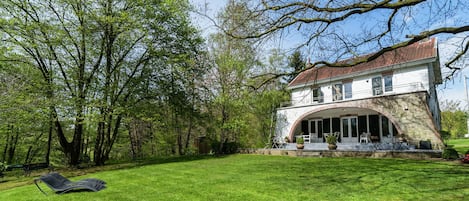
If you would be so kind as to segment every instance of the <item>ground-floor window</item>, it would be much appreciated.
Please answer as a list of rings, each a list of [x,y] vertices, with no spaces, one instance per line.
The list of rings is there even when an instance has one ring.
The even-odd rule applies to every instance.
[[[350,143],[359,142],[359,137],[361,133],[370,133],[372,142],[385,142],[392,141],[392,138],[397,136],[397,129],[387,117],[382,115],[373,114],[371,115],[349,116],[343,117],[320,118],[302,121],[301,128],[303,135],[311,135],[311,142],[324,142],[324,133],[333,133],[338,132],[340,133],[339,142]]]

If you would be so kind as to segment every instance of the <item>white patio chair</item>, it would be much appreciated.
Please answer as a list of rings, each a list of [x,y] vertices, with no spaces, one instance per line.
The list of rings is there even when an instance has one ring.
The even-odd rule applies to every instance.
[[[311,135],[304,135],[302,136],[304,140],[304,143],[311,143]]]
[[[369,133],[362,133],[360,136],[360,143],[364,142],[366,143],[370,143],[371,141],[370,136],[372,135]]]
[[[274,137],[272,143],[272,148],[278,148],[276,149],[285,148],[286,146],[286,142],[285,142],[279,137]]]

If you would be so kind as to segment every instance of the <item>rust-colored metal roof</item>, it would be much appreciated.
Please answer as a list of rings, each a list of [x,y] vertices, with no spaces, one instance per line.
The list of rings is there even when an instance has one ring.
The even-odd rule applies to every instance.
[[[432,38],[423,41],[417,42],[411,45],[387,52],[375,59],[369,62],[359,64],[355,66],[351,67],[326,67],[326,66],[309,69],[299,74],[293,81],[289,83],[289,87],[305,84],[315,81],[323,80],[345,75],[363,72],[369,70],[377,69],[399,64],[415,61],[431,58],[437,57],[437,48],[435,44],[437,39]],[[351,61],[349,60],[346,60],[338,62],[341,63]]]

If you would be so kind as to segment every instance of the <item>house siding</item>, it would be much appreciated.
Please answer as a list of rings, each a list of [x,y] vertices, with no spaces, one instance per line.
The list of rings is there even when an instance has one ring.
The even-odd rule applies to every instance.
[[[312,90],[315,88],[320,88],[324,97],[323,103],[329,103],[333,102],[332,85],[339,83],[343,84],[343,81],[352,81],[352,98],[347,100],[368,98],[373,97],[372,84],[371,79],[375,77],[382,77],[384,73],[392,72],[393,91],[384,93],[383,95],[389,95],[398,94],[421,91],[427,91],[430,95],[432,90],[434,90],[434,86],[430,84],[432,75],[429,74],[428,65],[419,65],[413,67],[390,69],[386,69],[381,72],[355,77],[351,79],[336,80],[326,83],[319,81],[317,82],[321,84],[311,85],[306,85],[301,88],[293,88],[291,94],[291,106],[297,106],[313,104],[321,104],[318,102],[313,102],[312,96],[313,98]]]

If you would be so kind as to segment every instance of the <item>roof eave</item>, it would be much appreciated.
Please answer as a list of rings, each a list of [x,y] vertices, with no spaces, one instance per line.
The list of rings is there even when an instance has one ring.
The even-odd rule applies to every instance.
[[[341,76],[334,77],[318,80],[313,80],[308,82],[295,85],[291,86],[288,86],[287,89],[291,90],[295,89],[302,88],[309,86],[316,85],[338,81],[366,75],[378,73],[391,70],[394,69],[398,69],[410,67],[419,65],[424,64],[433,63],[437,63],[438,67],[433,69],[436,71],[435,69],[439,68],[439,61],[438,56],[432,56],[434,57],[430,57],[422,59],[406,62],[378,68],[370,70],[360,71],[362,72],[357,72]],[[438,74],[435,74],[436,81],[439,85],[438,80]],[[441,82],[441,72],[438,71],[440,80]]]

